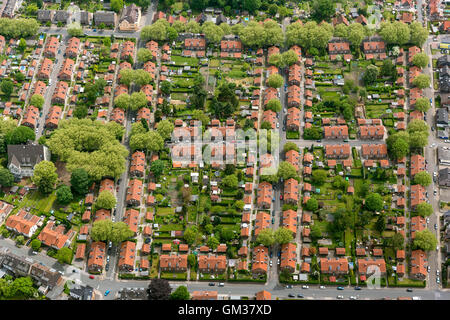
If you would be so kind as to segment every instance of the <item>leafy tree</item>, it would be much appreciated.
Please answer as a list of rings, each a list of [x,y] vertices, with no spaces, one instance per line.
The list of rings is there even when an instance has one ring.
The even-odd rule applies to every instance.
[[[315,127],[310,127],[312,128],[308,128],[304,129],[304,139],[307,140],[316,140],[321,138],[322,137],[322,133],[321,130]]]
[[[419,98],[417,98],[415,104],[415,109],[419,111],[426,112],[430,109],[431,106],[429,101],[427,98],[421,97]]]
[[[424,202],[421,203],[420,203],[416,206],[416,210],[417,214],[423,217],[427,217],[431,215],[434,211],[432,205],[428,203]]]
[[[222,30],[224,34],[224,35],[228,35],[232,34],[231,27],[231,26],[224,22],[219,25],[219,26]]]
[[[138,62],[144,63],[148,61],[152,60],[153,56],[151,52],[151,51],[146,48],[139,48],[137,52],[137,58]]]
[[[422,171],[415,174],[414,179],[414,184],[419,184],[425,187],[429,186],[432,182],[432,179],[430,174],[426,171]]]
[[[330,21],[331,17],[334,15],[335,11],[334,6],[334,2],[330,0],[314,0],[313,4],[312,5],[312,13],[311,17],[316,21],[319,23],[323,21]]]
[[[429,76],[424,74],[421,74],[414,78],[413,83],[415,86],[421,89],[422,89],[426,88],[430,86],[430,80]]]
[[[130,95],[126,93],[123,93],[121,94],[115,98],[114,103],[115,106],[121,109],[126,110],[130,107],[131,103],[131,99]]]
[[[36,19],[29,19],[17,18],[13,19],[7,18],[0,18],[0,34],[8,38],[12,38],[16,39],[21,38],[28,38],[37,34],[39,28],[39,24]]]
[[[420,67],[420,68],[424,68],[428,65],[429,61],[429,59],[428,55],[425,54],[427,53],[422,52],[420,53],[415,54],[412,61],[414,65]]]
[[[110,210],[113,209],[116,204],[116,199],[112,192],[108,190],[103,190],[99,195],[96,202],[96,207]]]
[[[403,45],[409,42],[411,37],[410,30],[407,24],[399,21],[394,22],[382,22],[381,27],[379,33],[380,35],[388,44]]]
[[[49,161],[43,160],[37,164],[34,168],[34,174],[32,178],[33,183],[37,186],[40,192],[44,194],[48,194],[51,193],[58,178],[55,165]]]
[[[280,112],[282,108],[281,103],[279,99],[273,99],[269,100],[265,108],[267,110],[271,110],[275,112]]]
[[[82,26],[77,22],[73,22],[68,25],[67,30],[68,34],[73,37],[79,37],[84,36],[84,32]]]
[[[386,140],[389,153],[392,158],[397,160],[401,159],[407,155],[409,151],[409,136],[407,132],[399,132],[395,134],[388,137],[387,142]]]
[[[367,85],[375,82],[377,78],[379,73],[379,68],[374,65],[369,65],[363,75],[363,79],[365,84]]]
[[[428,143],[428,132],[415,132],[411,134],[410,135],[410,148],[413,149],[421,149],[427,145]]]
[[[5,135],[5,141],[7,145],[11,145],[24,144],[28,142],[29,140],[33,140],[35,139],[35,135],[34,131],[30,128],[26,126],[20,126],[18,127],[17,127],[13,130],[9,132]]]
[[[311,238],[314,242],[322,238],[322,233],[320,227],[317,225],[315,224],[311,226],[310,231],[311,229],[310,234]]]
[[[318,202],[315,198],[311,198],[307,201],[306,205],[306,209],[309,211],[316,211],[318,208]]]
[[[147,106],[148,100],[147,102],[147,98],[144,92],[140,91],[138,92],[133,92],[130,97],[130,109],[134,111],[135,111],[143,107]]]
[[[168,21],[164,19],[160,19],[153,23],[154,24],[144,26],[141,30],[141,39],[145,41],[151,40],[160,41],[164,41],[168,39],[167,35],[167,31]]]
[[[33,251],[37,251],[39,250],[41,246],[41,242],[40,240],[36,238],[37,239],[32,240],[31,242],[31,246],[33,250]]]
[[[148,290],[149,296],[148,294],[149,300],[169,300],[171,293],[172,290],[168,280],[162,279],[157,279],[152,279],[149,285]]]
[[[386,226],[386,222],[384,216],[380,214],[375,224],[375,228],[380,234],[385,230]]]
[[[269,76],[267,82],[269,86],[275,88],[279,88],[282,86],[284,81],[282,76],[274,73]]]
[[[60,249],[59,249],[56,255],[56,259],[62,264],[63,263],[70,264],[72,260],[73,255],[73,251],[70,248],[64,247]]]
[[[246,10],[247,10],[252,13],[253,13],[260,8],[261,4],[261,0],[245,0],[243,4],[243,8]]]
[[[428,136],[428,132],[429,128],[427,123],[423,120],[419,119],[415,119],[411,121],[410,121],[407,127],[407,130],[410,135],[414,133],[426,133],[427,138]]]
[[[73,196],[70,187],[66,185],[59,186],[56,192],[57,201],[61,204],[66,204],[70,203],[73,200]]]
[[[14,181],[14,176],[8,169],[1,167],[0,168],[0,186],[5,187],[10,187],[13,185]]]
[[[188,261],[189,266],[192,268],[194,268],[197,264],[197,259],[196,255],[192,254],[189,254],[187,259]]]
[[[25,240],[23,235],[20,235],[16,237],[16,244],[19,246],[23,245]]]
[[[189,226],[185,231],[183,237],[186,242],[190,245],[191,245],[195,242],[197,235],[198,230],[196,226]]]
[[[13,82],[9,79],[3,79],[0,84],[0,88],[3,94],[8,98],[10,97],[13,91],[14,87],[14,86]]]
[[[91,183],[88,174],[86,170],[82,168],[78,168],[74,170],[73,169],[71,176],[70,182],[71,184],[71,188],[73,192],[79,195],[84,195],[88,193],[90,184]]]
[[[336,176],[333,181],[333,187],[340,189],[344,191],[348,188],[349,184],[344,178],[340,176]]]
[[[391,62],[393,61],[389,59],[385,59],[384,61],[383,59],[383,63],[381,67],[380,73],[382,76],[395,77],[397,76],[397,71],[396,66]]]
[[[292,164],[286,161],[282,161],[279,166],[277,174],[279,178],[282,178],[283,180],[287,180],[291,178],[297,178],[298,176],[297,170],[295,168]]]
[[[224,35],[224,32],[222,28],[213,23],[209,21],[208,21],[204,23],[202,27],[202,31],[205,35],[206,40],[210,43],[219,44]]]
[[[436,248],[437,244],[437,240],[435,236],[430,230],[426,229],[424,230],[415,232],[415,237],[413,243],[413,247],[417,249],[421,249],[425,251],[432,251]]]
[[[148,84],[152,81],[151,74],[146,71],[142,69],[136,69],[138,70],[133,70],[133,82],[138,85],[141,86]]]
[[[292,241],[293,239],[293,232],[289,229],[282,227],[281,227],[274,232],[274,236],[275,242],[281,245],[286,244]]]
[[[165,80],[161,82],[160,89],[163,93],[167,95],[170,94],[172,85],[171,84],[170,82]]]
[[[297,53],[296,52],[292,50],[290,50],[283,52],[281,55],[283,66],[290,66],[294,64],[298,61],[299,58]]]
[[[268,60],[269,64],[274,65],[278,67],[282,67],[283,65],[282,59],[282,55],[280,54],[274,54],[270,56]]]
[[[299,147],[293,142],[286,142],[283,148],[283,151],[286,153],[291,150],[294,150],[298,152],[299,151]]]
[[[151,163],[150,170],[156,178],[160,177],[163,172],[165,168],[165,162],[161,160],[157,159],[159,160],[156,160]]]
[[[359,23],[353,23],[349,25],[348,30],[348,34],[347,38],[351,43],[353,46],[359,48],[360,44],[361,46],[362,41],[365,37],[365,30],[363,26]]]
[[[170,138],[172,133],[174,129],[174,126],[172,122],[168,120],[163,120],[159,122],[157,127],[157,131],[164,140],[166,140]]]
[[[121,221],[119,222],[113,222],[108,219],[103,220],[95,221],[90,231],[91,238],[95,241],[110,241],[116,244],[118,244],[128,239],[134,235],[133,231],[129,229],[128,225]]]
[[[202,32],[201,31],[201,26],[194,20],[190,20],[186,25],[186,32],[194,33],[194,34]]]
[[[180,285],[182,286],[177,287],[174,292],[171,293],[170,298],[172,300],[189,300],[190,298],[190,294],[188,291],[186,286]]]
[[[177,31],[175,32],[180,33],[185,32],[185,23],[184,23],[180,21],[174,21],[172,25],[172,27]]]
[[[111,9],[117,13],[119,13],[122,8],[123,8],[124,4],[123,0],[111,0],[110,7],[111,5]]]
[[[30,99],[30,105],[37,107],[37,108],[41,109],[45,101],[43,96],[39,94],[34,94]]]
[[[126,86],[130,86],[134,79],[134,75],[135,73],[133,69],[123,68],[125,69],[121,69],[119,73],[120,81],[121,84],[125,84]]]
[[[215,250],[218,246],[220,244],[218,239],[215,237],[211,237],[211,235],[208,239],[207,243],[208,247],[209,247],[213,250]]]
[[[399,250],[403,248],[404,248],[404,237],[399,233],[395,233],[390,242],[394,248],[394,249]]]
[[[227,189],[236,189],[238,185],[238,180],[236,175],[232,174],[227,176],[222,179],[222,185]]]
[[[267,228],[260,231],[257,237],[256,242],[265,246],[268,247],[274,244],[275,240],[275,237],[273,229]]]
[[[417,21],[413,21],[409,26],[411,39],[411,43],[414,45],[421,47],[425,42],[428,36],[428,31],[427,29],[423,27],[421,23]]]
[[[367,210],[372,211],[380,211],[382,210],[384,201],[383,200],[380,194],[376,193],[371,193],[366,197],[365,206]]]
[[[316,170],[313,170],[312,175],[312,179],[314,184],[318,185],[322,185],[325,181],[327,177],[328,176],[327,171],[320,169]]]

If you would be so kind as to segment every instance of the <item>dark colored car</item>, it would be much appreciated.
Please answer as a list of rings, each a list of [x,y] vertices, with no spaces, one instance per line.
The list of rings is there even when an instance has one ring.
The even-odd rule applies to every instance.
[[[303,298],[305,297],[301,294],[298,294],[297,297],[299,298]]]
[[[291,293],[287,295],[290,297],[295,297],[295,295]]]
[[[405,291],[409,292],[413,292],[413,289],[409,288]]]
[[[208,285],[211,286],[215,286],[215,283],[210,282]]]
[[[361,290],[361,287],[358,286],[353,289],[357,290]]]

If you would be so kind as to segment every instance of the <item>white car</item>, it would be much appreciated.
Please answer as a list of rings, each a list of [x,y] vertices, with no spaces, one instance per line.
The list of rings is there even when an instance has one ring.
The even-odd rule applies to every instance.
[[[438,270],[436,270],[436,275],[439,276],[440,275],[440,271]]]
[[[428,224],[430,220],[429,219],[428,217],[426,220],[427,225]]]
[[[350,298],[349,296],[350,300],[355,300],[358,298],[355,296],[350,296]]]
[[[318,289],[326,289],[326,287],[322,285],[318,287],[320,288]]]
[[[344,296],[340,295],[339,296],[338,294],[337,299],[344,299]]]
[[[269,263],[270,267],[274,266],[273,265],[273,261],[271,259]]]
[[[450,140],[444,140],[445,143],[450,143]]]
[[[427,268],[427,272],[430,273],[431,269],[431,267],[429,265]]]
[[[305,285],[303,285],[302,288],[305,289],[309,289],[309,286]]]

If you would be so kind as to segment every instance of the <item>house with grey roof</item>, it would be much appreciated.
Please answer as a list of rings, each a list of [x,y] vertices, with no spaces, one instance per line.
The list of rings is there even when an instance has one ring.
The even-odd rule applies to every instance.
[[[71,16],[70,12],[63,10],[55,10],[55,12],[53,18],[53,23],[59,23],[57,22],[65,23],[69,23],[70,16]]]
[[[115,12],[109,11],[98,11],[93,14],[94,24],[94,25],[98,26],[103,23],[104,25],[109,26],[115,26],[117,22],[117,16]]]
[[[7,145],[8,163],[8,168],[14,176],[18,179],[25,177],[29,177],[33,176],[34,170],[35,165],[44,160],[49,161],[51,155],[49,149],[45,146],[37,144],[32,142],[25,145]]]
[[[16,12],[22,5],[23,0],[7,0],[6,4],[3,10],[2,15],[4,17],[6,17],[13,18]]]
[[[122,13],[119,20],[119,30],[124,31],[136,31],[140,28],[139,27],[141,16],[141,9],[133,3],[122,10]]]
[[[450,170],[449,168],[446,168],[439,170],[439,176],[438,174],[439,180],[439,186],[442,187],[450,187]]]
[[[80,24],[85,25],[91,25],[92,23],[93,14],[91,12],[85,11],[81,11],[80,14]]]
[[[448,112],[446,108],[438,108],[436,114],[436,125],[441,128],[444,127],[448,127],[449,123],[449,121]]]
[[[37,20],[41,22],[49,22],[53,21],[53,17],[55,12],[54,10],[45,10],[41,9],[37,11]]]
[[[84,286],[77,284],[76,284],[70,289],[69,293],[70,297],[76,300],[93,300],[94,294],[94,290],[91,286],[87,285],[88,286]]]

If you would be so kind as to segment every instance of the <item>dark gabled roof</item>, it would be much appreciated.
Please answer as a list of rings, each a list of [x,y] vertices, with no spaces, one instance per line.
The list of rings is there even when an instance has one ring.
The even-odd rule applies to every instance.
[[[115,13],[111,11],[99,11],[94,13],[94,20],[96,24],[99,23],[115,23]]]
[[[137,6],[133,3],[125,8],[124,10],[123,8],[122,14],[120,20],[120,22],[126,20],[131,24],[137,23],[138,15],[139,11],[139,7]]]
[[[436,113],[436,122],[440,124],[448,124],[449,122],[447,109],[445,108],[439,108]]]
[[[52,17],[53,13],[53,11],[51,10],[44,10],[40,9],[39,11],[38,9],[37,16],[38,20],[48,20],[50,21]]]
[[[55,21],[62,22],[67,22],[67,18],[68,19],[70,14],[67,11],[63,10],[56,10],[53,18]]]
[[[45,159],[45,149],[43,145],[33,144],[35,143],[31,143],[24,145],[7,145],[8,161],[8,167],[12,162],[16,167],[27,166],[32,166],[32,167]]]
[[[442,186],[450,186],[450,172],[449,168],[445,168],[440,170],[439,171],[439,185]]]

